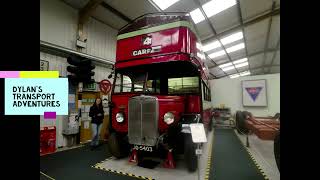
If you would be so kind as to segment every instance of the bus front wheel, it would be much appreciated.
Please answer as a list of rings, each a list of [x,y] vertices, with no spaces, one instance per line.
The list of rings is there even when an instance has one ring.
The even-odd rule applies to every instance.
[[[192,139],[191,134],[186,134],[184,142],[184,156],[186,165],[188,169],[188,171],[192,172],[196,171],[198,163],[197,161],[197,157],[195,153],[196,148],[196,144],[194,143],[193,143]]]
[[[125,147],[121,141],[119,136],[114,132],[109,136],[108,143],[108,147],[110,151],[111,155],[117,158],[121,158],[127,155],[127,147]]]

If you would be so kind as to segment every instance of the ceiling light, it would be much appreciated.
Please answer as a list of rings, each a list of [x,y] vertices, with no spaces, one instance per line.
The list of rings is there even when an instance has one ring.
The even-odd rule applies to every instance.
[[[215,52],[210,54],[209,57],[211,58],[215,58],[226,54],[224,50],[220,50],[222,51]]]
[[[242,62],[247,62],[248,59],[247,58],[243,58],[235,61],[232,62],[235,64],[244,63]]]
[[[166,9],[175,3],[179,1],[180,0],[152,0],[161,10],[165,10]]]
[[[248,62],[243,62],[245,63],[236,64],[235,67],[238,68],[246,66],[248,66]]]
[[[233,78],[237,78],[241,75],[237,74],[233,74],[235,75],[231,75],[228,77]]]
[[[206,58],[205,57],[203,54],[199,53],[197,53],[197,56],[201,58],[202,60]]]
[[[202,49],[202,45],[200,43],[196,43],[196,48],[201,51]]]
[[[209,51],[218,47],[221,47],[221,45],[219,41],[215,41],[210,43],[209,43],[203,46],[203,51],[207,52],[208,51]]]
[[[235,5],[236,4],[236,0],[211,0],[203,5],[202,7],[208,18],[209,17],[213,16]]]
[[[190,12],[191,17],[193,20],[195,24],[196,24],[204,20],[205,20],[205,18],[203,14],[202,13],[199,8],[196,9]]]
[[[220,65],[218,66],[221,68],[225,67],[230,66],[233,64],[231,63],[232,62]]]
[[[230,53],[241,49],[245,48],[245,44],[244,43],[240,43],[240,44],[235,45],[226,49],[227,52]]]
[[[249,72],[251,71],[246,71],[241,73],[240,72],[240,76],[244,76],[252,74]]]
[[[221,43],[224,45],[234,42],[243,38],[243,34],[242,32],[239,32],[235,33],[226,37],[221,39]]]
[[[233,66],[228,66],[230,67],[222,68],[223,71],[227,71],[235,69],[235,67]]]

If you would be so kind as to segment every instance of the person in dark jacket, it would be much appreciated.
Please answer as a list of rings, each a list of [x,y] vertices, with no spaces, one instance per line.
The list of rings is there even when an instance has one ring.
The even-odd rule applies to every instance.
[[[96,98],[95,102],[90,108],[89,116],[93,119],[91,120],[92,130],[92,135],[91,148],[97,147],[99,144],[99,136],[101,129],[104,117],[104,112],[101,100],[101,98]]]

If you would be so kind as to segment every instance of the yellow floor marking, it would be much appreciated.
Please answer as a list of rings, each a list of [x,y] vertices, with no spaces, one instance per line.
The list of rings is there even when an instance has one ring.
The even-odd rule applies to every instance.
[[[56,180],[55,179],[51,177],[40,171],[40,175],[41,174],[48,178],[52,180]]]

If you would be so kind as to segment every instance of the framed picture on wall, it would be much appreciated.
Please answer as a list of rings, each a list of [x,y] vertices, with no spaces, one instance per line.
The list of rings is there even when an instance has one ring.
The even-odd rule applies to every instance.
[[[259,107],[263,106],[267,106],[267,91],[266,80],[264,79],[260,79],[262,80],[245,80],[241,82],[242,86],[242,96],[243,106],[255,106]]]

